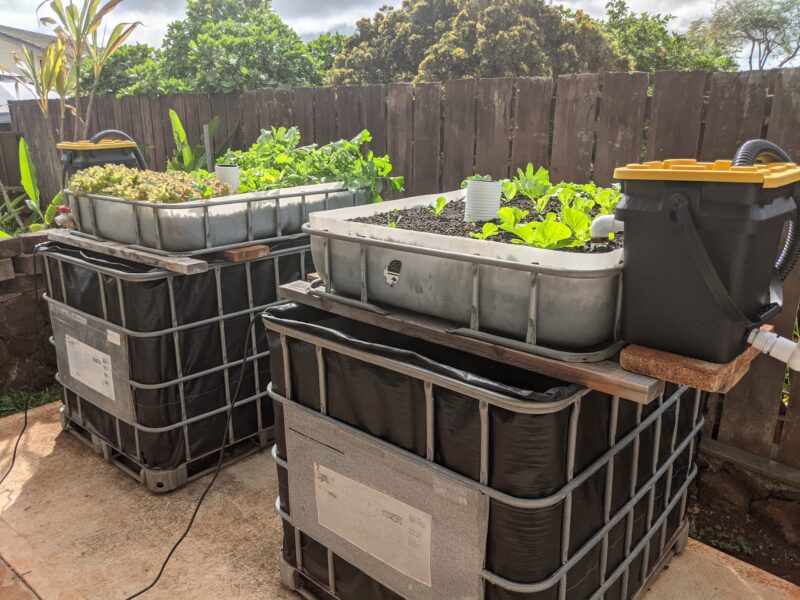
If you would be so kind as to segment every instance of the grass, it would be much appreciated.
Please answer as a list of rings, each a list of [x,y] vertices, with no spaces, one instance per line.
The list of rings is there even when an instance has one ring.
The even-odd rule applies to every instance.
[[[25,403],[27,398],[29,409],[60,400],[62,395],[60,386],[53,385],[37,392],[33,392],[23,389],[12,390],[1,396],[0,397],[0,418],[24,411]]]
[[[738,530],[728,531],[720,531],[710,527],[706,527],[699,530],[694,530],[690,531],[690,535],[695,538],[706,543],[711,546],[729,554],[737,554],[741,556],[754,556],[754,551],[748,540]]]

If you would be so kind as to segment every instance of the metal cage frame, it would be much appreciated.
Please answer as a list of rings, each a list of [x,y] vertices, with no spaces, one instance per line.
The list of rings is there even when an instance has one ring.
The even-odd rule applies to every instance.
[[[680,507],[681,522],[684,520],[689,485],[697,473],[697,466],[690,462],[685,479],[677,490],[671,490],[674,462],[688,448],[690,457],[694,456],[697,438],[704,425],[704,417],[700,414],[702,392],[683,385],[667,398],[659,395],[657,409],[642,420],[643,405],[636,406],[636,426],[616,443],[620,397],[612,396],[607,451],[576,476],[574,470],[578,417],[582,398],[590,391],[585,388],[562,401],[533,403],[483,389],[416,366],[382,356],[376,355],[279,324],[266,317],[264,321],[267,329],[280,335],[286,384],[284,394],[277,393],[270,382],[268,393],[275,401],[318,416],[322,419],[416,462],[467,485],[475,487],[494,500],[510,506],[534,510],[549,507],[563,501],[561,529],[561,566],[547,578],[535,583],[518,583],[500,576],[485,568],[481,574],[483,580],[511,592],[532,593],[548,590],[557,584],[559,600],[566,598],[568,571],[597,546],[601,545],[601,586],[591,598],[598,598],[622,577],[622,597],[627,597],[630,564],[642,553],[642,580],[647,580],[651,539],[658,533],[660,555],[668,550],[667,518],[676,506]],[[334,352],[423,381],[426,399],[426,457],[421,457],[327,416],[324,351]],[[570,409],[567,446],[566,485],[549,496],[534,499],[517,497],[489,487],[489,405],[524,414],[544,414]],[[434,385],[457,392],[477,401],[480,413],[480,480],[476,481],[453,472],[434,462],[433,453],[434,431]],[[573,554],[569,554],[570,527],[572,516],[572,492],[605,465],[607,466],[603,505],[604,525]],[[315,411],[292,400],[291,377],[288,337],[314,345],[317,359],[320,396],[320,412]],[[634,451],[628,500],[615,514],[611,514],[612,486],[615,457],[632,443]],[[636,484],[641,433],[652,424],[655,428],[650,477],[638,490]],[[610,530],[624,519],[626,524],[624,561],[610,574],[606,574]],[[670,454],[659,467],[659,457],[662,415],[673,407],[677,410],[670,440]],[[678,440],[680,400],[687,393],[694,393],[691,430],[682,440]],[[646,533],[633,547],[634,507],[647,497]],[[296,570],[302,574],[301,530],[295,529]],[[332,550],[328,549],[329,580],[327,592],[336,597]],[[667,478],[663,504],[656,508],[656,484],[665,474]],[[280,456],[276,444],[271,451],[276,464],[288,471],[291,462]],[[292,523],[291,515],[284,510],[278,497],[274,506],[285,522]]]
[[[225,324],[229,320],[248,315],[253,319],[267,307],[284,303],[280,300],[262,305],[255,305],[253,298],[253,281],[250,266],[255,262],[274,261],[275,291],[280,285],[280,259],[299,255],[301,275],[306,276],[309,245],[303,245],[280,250],[261,258],[239,262],[218,262],[209,264],[209,269],[213,274],[216,294],[215,299],[218,314],[214,317],[180,325],[175,301],[174,282],[175,277],[194,277],[155,269],[145,273],[128,273],[90,263],[77,258],[43,250],[45,277],[49,292],[43,296],[49,305],[68,311],[88,320],[101,323],[130,338],[147,339],[172,337],[176,372],[179,377],[161,383],[145,384],[128,377],[132,396],[136,390],[157,390],[177,386],[181,418],[173,424],[157,427],[144,426],[135,419],[133,423],[112,414],[76,393],[82,401],[92,404],[114,419],[117,439],[121,440],[120,424],[124,423],[134,430],[135,454],[130,454],[103,437],[104,442],[146,470],[139,434],[163,434],[177,429],[181,429],[186,463],[201,459],[220,449],[196,455],[191,452],[189,425],[248,404],[255,403],[258,425],[254,433],[240,438],[236,438],[232,419],[228,426],[226,448],[261,435],[272,427],[263,427],[261,400],[267,396],[266,382],[259,380],[259,362],[269,358],[269,349],[258,351],[256,326],[249,327],[250,345],[247,357],[228,357]],[[167,283],[170,306],[171,327],[162,330],[142,332],[130,329],[126,324],[124,282],[144,282],[164,279]],[[64,263],[69,263],[96,272],[102,317],[97,317],[53,298],[54,282],[49,259],[55,260],[58,266],[61,298],[68,300],[64,274]],[[184,375],[180,347],[180,333],[197,327],[216,324],[219,328],[219,338],[222,363],[211,368]],[[225,405],[199,415],[189,416],[184,386],[187,381],[223,371]],[[245,266],[248,308],[226,314],[223,307],[221,270],[232,266]],[[229,369],[253,363],[255,394],[241,399],[232,398]],[[121,326],[108,321],[107,293],[114,293],[113,289],[108,291],[104,276],[113,277],[120,308]],[[69,405],[65,403],[64,419],[85,428],[86,424],[79,400],[77,413],[72,411]],[[61,377],[57,373],[56,380],[67,388]]]

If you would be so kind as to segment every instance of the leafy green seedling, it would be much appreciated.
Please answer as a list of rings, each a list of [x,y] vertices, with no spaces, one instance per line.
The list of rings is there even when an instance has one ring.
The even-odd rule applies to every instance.
[[[503,207],[498,212],[498,216],[501,221],[500,229],[508,232],[513,233],[519,225],[528,215],[530,211],[525,211],[515,207]]]
[[[470,232],[469,236],[481,240],[485,240],[499,233],[499,229],[497,225],[491,222],[488,222],[483,225],[481,232]]]
[[[570,228],[564,224],[553,220],[547,220],[542,222],[531,222],[517,228],[514,232],[519,238],[512,240],[513,243],[522,244],[538,248],[549,249],[555,249],[567,247],[572,236],[572,232]]]
[[[473,174],[462,181],[461,186],[463,188],[467,187],[467,182],[471,181],[493,182],[491,175],[487,175]]]
[[[447,204],[447,198],[441,196],[436,199],[435,205],[429,206],[429,210],[437,217],[441,216]]]
[[[516,197],[518,193],[518,189],[516,185],[513,181],[507,180],[502,183],[502,188],[501,188],[504,201],[508,202],[512,200]]]
[[[387,214],[387,223],[390,228],[396,228],[402,217],[397,209],[394,209]]]
[[[518,193],[528,198],[533,201],[543,195],[551,186],[549,176],[549,172],[543,166],[535,171],[532,164],[528,163],[525,170],[517,169],[517,176],[513,180],[518,190]]]
[[[589,241],[590,237],[591,221],[588,215],[584,212],[575,208],[567,207],[562,208],[562,222],[571,229],[575,237],[581,244]]]

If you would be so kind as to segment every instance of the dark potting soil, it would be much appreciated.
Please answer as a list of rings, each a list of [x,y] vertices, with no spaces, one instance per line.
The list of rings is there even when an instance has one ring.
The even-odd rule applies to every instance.
[[[425,206],[393,211],[388,214],[382,214],[351,219],[356,222],[391,227],[394,222],[396,228],[437,234],[456,237],[471,237],[470,233],[480,233],[486,221],[464,222],[465,201],[459,200],[450,200],[440,215],[436,216],[430,208]],[[591,253],[609,252],[622,247],[624,237],[620,234],[608,242],[590,243],[582,247],[566,248],[561,250],[572,252]],[[538,213],[532,201],[523,197],[518,197],[510,201],[502,203],[502,207],[514,207],[530,212],[526,220],[543,220],[543,216]],[[517,237],[512,234],[501,230],[495,235],[487,239],[497,242],[510,243]],[[551,199],[546,205],[544,213],[553,212],[560,215],[561,203],[556,199]],[[490,221],[499,225],[500,219]]]

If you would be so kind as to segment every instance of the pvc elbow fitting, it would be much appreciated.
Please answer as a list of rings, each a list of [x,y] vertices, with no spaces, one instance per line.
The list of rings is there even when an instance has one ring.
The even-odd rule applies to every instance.
[[[603,215],[598,217],[591,223],[590,236],[592,240],[607,240],[610,233],[618,233],[624,231],[624,222],[617,220],[613,214],[609,215]]]
[[[771,332],[758,329],[750,332],[748,339],[748,343],[763,353],[776,359],[786,364],[793,370],[800,370],[800,348],[797,343]]]

